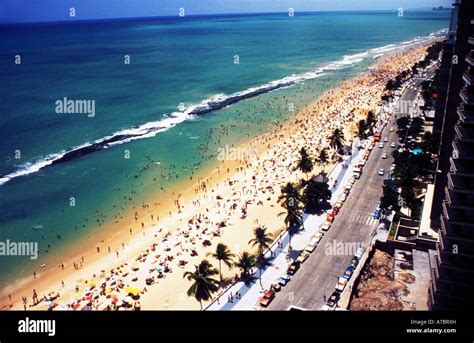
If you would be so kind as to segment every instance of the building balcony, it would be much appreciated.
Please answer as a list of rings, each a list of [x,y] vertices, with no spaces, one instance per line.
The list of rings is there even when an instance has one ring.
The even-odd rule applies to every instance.
[[[464,87],[460,92],[460,96],[462,101],[467,105],[474,105],[474,94],[472,86],[466,86],[468,87]]]
[[[466,54],[465,60],[469,65],[474,66],[474,50],[470,50],[472,51],[467,55]]]
[[[474,143],[474,130],[473,130],[466,126],[465,128],[457,123],[455,126],[455,132],[459,141],[469,143]]]
[[[447,238],[463,239],[469,241],[471,245],[474,244],[474,224],[462,224],[448,220],[444,215],[440,215],[440,249],[444,250],[446,247],[445,243]]]
[[[465,205],[472,205],[474,211],[474,180],[472,177],[459,175],[454,173],[449,172],[447,175],[447,184],[449,189],[455,192],[460,193],[465,195],[462,201]]]
[[[457,175],[469,177],[474,177],[474,161],[464,160],[454,159],[450,158],[450,170],[452,173],[456,173]]]
[[[454,159],[470,160],[474,160],[474,149],[470,146],[469,145],[459,141],[454,140],[452,143],[453,150],[452,157]]]
[[[467,225],[474,222],[474,214],[472,210],[468,210],[459,206],[450,205],[447,200],[442,203],[442,214],[445,216],[449,223],[459,224],[460,225]]]
[[[464,104],[460,104],[460,105],[457,110],[460,122],[464,124],[474,125],[474,106],[465,106]]]
[[[474,83],[474,71],[473,67],[471,67],[465,71],[462,76],[463,80],[465,81],[467,85],[472,86]]]

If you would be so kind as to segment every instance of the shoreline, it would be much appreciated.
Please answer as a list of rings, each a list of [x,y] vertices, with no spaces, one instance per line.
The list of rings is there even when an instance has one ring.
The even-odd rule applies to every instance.
[[[7,298],[9,292],[13,298],[13,309],[22,309],[21,296],[31,297],[33,287],[39,295],[46,294],[60,288],[61,294],[60,303],[75,296],[74,288],[78,279],[88,280],[92,274],[99,275],[100,270],[108,270],[118,265],[133,261],[141,252],[152,244],[162,244],[164,239],[180,231],[179,227],[186,226],[187,218],[196,218],[198,213],[209,213],[209,208],[217,206],[225,209],[225,199],[230,200],[235,194],[235,187],[231,187],[229,180],[242,185],[252,179],[252,173],[259,168],[253,166],[255,161],[217,161],[210,166],[199,171],[193,179],[184,181],[176,186],[175,196],[160,204],[159,210],[154,207],[137,208],[138,204],[126,210],[123,214],[124,219],[118,223],[113,223],[113,218],[107,225],[120,227],[113,236],[99,243],[101,252],[97,254],[95,243],[76,257],[67,261],[65,271],[55,266],[38,274],[39,278],[28,282],[11,291],[7,288],[1,293],[6,297],[0,300],[0,309],[6,310],[11,302]],[[240,193],[240,201],[247,191],[255,201],[249,207],[249,214],[244,224],[238,220],[238,211],[228,219],[229,224],[223,231],[221,236],[214,239],[210,248],[200,247],[198,256],[194,258],[187,258],[188,263],[184,268],[172,267],[173,272],[165,276],[171,281],[162,280],[159,284],[149,287],[154,289],[144,293],[141,300],[144,309],[172,308],[177,309],[199,309],[198,303],[193,299],[182,295],[189,286],[187,280],[183,283],[182,273],[207,256],[205,252],[212,250],[217,242],[225,242],[234,253],[236,245],[243,245],[252,237],[252,228],[260,224],[265,224],[273,234],[284,228],[273,220],[276,213],[282,210],[274,201],[279,194],[279,189],[274,189],[262,197],[257,190],[259,182],[268,183],[274,188],[281,186],[274,182],[270,182],[264,177],[255,182],[255,195],[250,194],[248,187]],[[406,55],[416,55],[415,51],[423,50],[433,43],[426,43],[423,48],[414,48],[407,54],[400,53],[377,61],[370,70],[359,74],[324,92],[313,102],[299,111],[277,129],[252,139],[239,146],[255,146],[257,153],[256,161],[263,160],[282,142],[289,144],[281,147],[280,152],[285,151],[283,156],[298,157],[286,151],[291,143],[296,150],[307,144],[307,136],[295,137],[299,131],[307,131],[310,124],[323,126],[324,119],[319,112],[323,112],[333,103],[343,99],[355,89],[350,86],[369,76],[379,68],[397,59],[410,59]],[[301,173],[288,170],[289,174],[284,177],[285,182],[297,180],[302,177]],[[84,267],[75,272],[72,267],[72,262],[77,260],[84,255]],[[380,97],[373,97],[369,101],[368,109],[375,109]],[[357,119],[354,114],[346,128],[344,136]],[[236,270],[228,271],[226,267],[222,274],[230,279]],[[236,232],[232,226],[247,227],[245,232]],[[172,287],[172,279],[180,286],[181,292]],[[218,201],[214,194],[224,194],[222,202]],[[256,199],[270,205],[263,205],[261,211]],[[159,214],[161,219],[157,222],[150,216]],[[138,279],[147,274],[139,268]],[[134,220],[134,211],[139,211],[138,220]],[[314,143],[309,150],[314,155],[314,146],[320,146]],[[62,290],[60,284],[63,279],[66,286]],[[121,246],[123,241],[129,241],[125,247]],[[326,125],[332,124],[329,116]],[[287,165],[292,165],[294,161],[288,161]],[[326,171],[333,166],[327,164]],[[319,167],[315,165],[315,171],[320,171]],[[153,197],[159,198],[164,195],[160,194]],[[284,219],[277,219],[282,225]],[[251,250],[249,246],[241,251]],[[129,233],[129,229],[133,229],[133,235]],[[86,245],[82,240],[78,245]],[[171,288],[174,294],[168,294]],[[109,245],[112,252],[107,252]],[[154,203],[151,198],[149,205]],[[115,257],[118,250],[119,258]],[[325,126],[321,129],[331,129]],[[37,306],[29,309],[39,309]],[[349,100],[348,108],[352,105]],[[144,229],[140,228],[143,222]],[[211,223],[216,224],[213,219]]]

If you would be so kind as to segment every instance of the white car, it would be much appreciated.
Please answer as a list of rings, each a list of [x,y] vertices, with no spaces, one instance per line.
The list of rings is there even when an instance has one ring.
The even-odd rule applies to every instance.
[[[396,143],[394,142],[391,143],[391,148],[396,148]]]
[[[305,252],[306,251],[310,253],[314,251],[317,245],[319,240],[317,238],[313,237],[310,242],[309,242],[305,248]]]
[[[323,231],[327,231],[329,230],[331,226],[331,222],[325,221],[324,223],[319,226],[319,229]],[[319,234],[321,233],[318,233],[314,237],[318,236],[319,237],[318,235]],[[319,243],[320,237],[318,240]],[[321,238],[322,236],[322,232],[321,234]]]
[[[390,171],[391,172],[393,172],[395,170],[396,166],[397,165],[393,163],[391,166]]]
[[[344,289],[348,281],[346,278],[342,277],[340,277],[336,286],[336,290],[341,291],[341,293]]]
[[[378,173],[379,175],[383,176],[384,174],[384,170],[385,169],[381,168]]]
[[[388,137],[385,137],[384,140],[384,142],[388,142]]]
[[[316,239],[318,243],[319,243],[319,242],[322,238],[324,235],[323,233],[319,232],[317,233],[312,237]]]
[[[387,153],[385,152],[383,153],[381,158],[384,159],[388,158],[387,157]]]
[[[384,147],[384,143],[382,142],[380,142],[378,146],[380,147],[378,148],[383,148]]]

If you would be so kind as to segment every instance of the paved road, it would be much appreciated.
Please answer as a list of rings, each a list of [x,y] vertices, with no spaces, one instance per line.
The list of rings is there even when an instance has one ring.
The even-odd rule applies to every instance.
[[[326,244],[335,242],[360,243],[369,244],[378,225],[378,220],[372,218],[382,192],[383,181],[387,176],[387,172],[393,162],[391,154],[390,142],[398,142],[396,132],[395,118],[393,114],[382,134],[382,139],[388,136],[388,142],[380,149],[377,144],[365,166],[361,177],[354,185],[346,201],[331,227],[320,242],[316,249],[302,265],[290,282],[281,290],[267,309],[272,310],[286,310],[291,306],[311,310],[319,310],[324,304],[323,296],[328,298],[335,289],[338,277],[342,275],[351,260],[352,255],[332,255],[326,253]],[[402,93],[400,99],[405,101],[414,100],[424,79],[415,79],[413,83],[416,89],[408,88]],[[385,170],[385,176],[377,175],[380,168]],[[387,153],[387,159],[381,159],[383,152]],[[394,132],[389,132],[389,127],[395,127]]]

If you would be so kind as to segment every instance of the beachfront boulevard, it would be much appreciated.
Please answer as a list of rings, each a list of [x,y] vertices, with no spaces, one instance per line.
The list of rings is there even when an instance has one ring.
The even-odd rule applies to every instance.
[[[394,149],[390,147],[392,142],[398,143],[397,133],[389,129],[396,126],[395,122],[404,103],[409,105],[417,98],[423,79],[414,78],[406,82],[397,103],[393,103],[380,114],[376,129],[382,130],[381,142],[388,138],[382,149],[377,143],[374,147],[360,177],[354,184],[345,202],[329,230],[324,235],[316,248],[284,287],[277,294],[266,309],[270,310],[286,310],[290,309],[311,310],[320,310],[334,291],[339,278],[350,264],[354,252],[353,247],[362,245],[366,248],[377,234],[376,239],[383,239],[388,233],[383,223],[373,217],[382,193],[383,182],[387,177],[393,160],[391,153]],[[313,236],[320,230],[319,226],[326,221],[327,213],[321,215],[304,215],[304,229],[294,236],[291,241],[291,251],[289,247],[289,237],[286,232],[267,254],[269,258],[273,255],[270,265],[262,273],[261,282],[257,281],[247,285],[243,282],[237,282],[206,309],[211,310],[264,310],[258,301],[272,285],[277,284],[280,277],[285,275],[289,264],[299,256]],[[345,187],[353,176],[352,171],[364,157],[365,149],[354,149],[351,157],[345,157],[344,162],[337,164],[329,175],[333,192],[330,203],[334,204],[344,192]],[[428,78],[434,73],[435,65],[427,71]],[[339,254],[338,245],[345,248],[344,254]],[[378,175],[381,167],[385,172],[384,176]],[[381,158],[385,152],[388,158]]]

